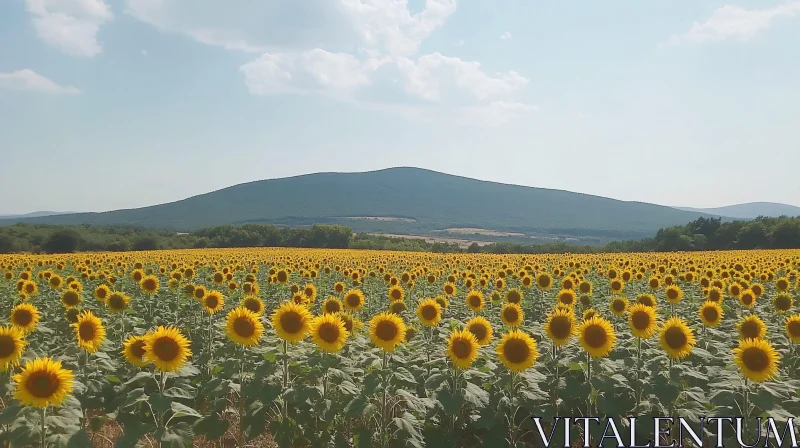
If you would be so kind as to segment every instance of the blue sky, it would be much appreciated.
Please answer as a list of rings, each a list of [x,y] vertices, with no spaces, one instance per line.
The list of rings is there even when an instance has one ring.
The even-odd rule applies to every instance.
[[[248,181],[322,171],[361,171],[396,166],[416,166],[475,178],[671,205],[706,207],[753,201],[771,201],[800,205],[800,1],[623,0],[618,2],[515,0],[7,0],[0,7],[0,214],[48,210],[99,211],[164,203]]]

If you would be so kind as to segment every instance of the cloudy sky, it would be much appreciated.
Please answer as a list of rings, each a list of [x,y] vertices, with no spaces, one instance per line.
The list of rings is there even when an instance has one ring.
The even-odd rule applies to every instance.
[[[702,0],[545,1],[541,0],[33,0],[0,1],[0,214],[47,210],[100,211],[173,201],[242,182],[322,171],[361,171],[397,166],[416,166],[485,180],[560,189],[662,204],[705,207],[753,201],[772,201],[800,205],[800,1]]]

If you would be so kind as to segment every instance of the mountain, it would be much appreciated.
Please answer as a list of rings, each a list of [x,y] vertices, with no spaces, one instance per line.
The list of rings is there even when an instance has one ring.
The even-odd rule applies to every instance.
[[[391,168],[376,171],[356,173],[319,173],[245,183],[170,203],[140,208],[97,213],[81,213],[0,221],[1,226],[16,222],[79,225],[134,225],[180,231],[190,231],[210,226],[251,222],[295,226],[323,223],[344,223],[356,231],[405,234],[426,234],[452,228],[459,234],[487,231],[512,232],[523,238],[530,238],[537,234],[596,236],[618,239],[639,238],[653,235],[661,227],[687,223],[705,214],[646,203],[622,201],[596,196],[565,191],[512,185],[483,181],[416,168]]]
[[[713,208],[702,208],[674,207],[680,210],[702,213],[717,215],[740,219],[754,219],[759,216],[773,217],[786,216],[793,217],[800,216],[800,207],[780,203],[762,202],[747,203]]]
[[[6,219],[29,218],[42,217],[49,216],[65,214],[72,214],[76,212],[66,212],[44,211],[35,211],[37,212],[26,213],[28,214],[4,215],[0,215],[0,219]]]

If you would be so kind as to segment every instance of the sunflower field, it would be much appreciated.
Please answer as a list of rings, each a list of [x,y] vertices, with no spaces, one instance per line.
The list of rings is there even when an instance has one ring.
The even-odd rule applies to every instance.
[[[800,318],[797,303],[800,286],[800,251],[755,251],[633,254],[547,255],[444,254],[312,249],[255,248],[54,255],[0,255],[0,446],[69,447],[409,447],[514,447],[543,446],[532,417],[540,417],[547,431],[555,416],[592,416],[614,419],[621,429],[636,415],[643,444],[655,437],[641,421],[654,416],[682,416],[696,422],[702,416],[772,417],[780,423],[800,416]],[[562,431],[554,431],[554,446],[582,444],[583,436],[577,429],[565,443]],[[734,435],[722,434],[733,445]]]

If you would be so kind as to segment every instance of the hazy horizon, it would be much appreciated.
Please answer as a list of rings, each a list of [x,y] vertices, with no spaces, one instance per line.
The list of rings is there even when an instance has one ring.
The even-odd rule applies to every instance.
[[[477,179],[679,207],[708,208],[754,202],[771,202],[800,206],[800,150],[800,59],[790,58],[800,43],[800,1],[754,0],[596,3],[584,0],[571,4],[520,0],[485,2],[460,0],[245,0],[226,3],[204,0],[16,0],[0,3],[0,40],[15,43],[0,48],[0,214],[23,214],[41,210],[104,211],[157,205],[247,182],[319,172],[360,172],[396,166],[414,166]]]

